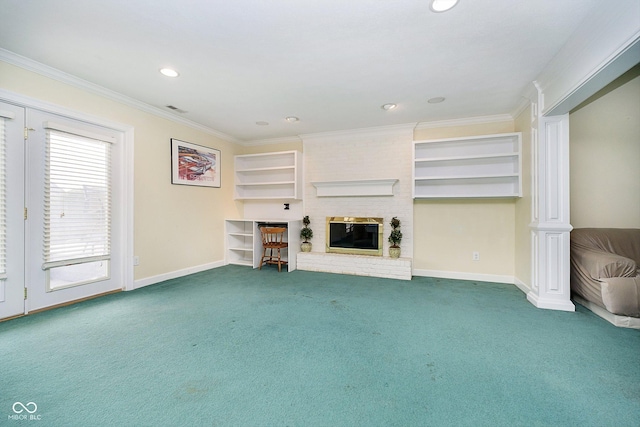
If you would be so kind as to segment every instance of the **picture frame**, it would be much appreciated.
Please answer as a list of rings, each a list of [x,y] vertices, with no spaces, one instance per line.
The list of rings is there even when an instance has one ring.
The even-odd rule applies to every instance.
[[[171,162],[172,184],[197,186],[219,188],[221,187],[221,154],[220,150],[191,143],[177,139],[171,137]]]

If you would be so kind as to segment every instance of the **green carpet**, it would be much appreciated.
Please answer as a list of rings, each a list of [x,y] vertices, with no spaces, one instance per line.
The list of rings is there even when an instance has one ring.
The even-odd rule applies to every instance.
[[[578,305],[576,313],[538,310],[526,301],[524,294],[512,285],[427,278],[402,281],[308,272],[278,273],[276,268],[253,270],[246,267],[228,266],[170,281],[0,323],[0,425],[53,426],[557,426],[640,426],[640,331],[614,327]],[[15,402],[31,410],[38,407],[31,415]],[[13,409],[22,410],[20,419]]]

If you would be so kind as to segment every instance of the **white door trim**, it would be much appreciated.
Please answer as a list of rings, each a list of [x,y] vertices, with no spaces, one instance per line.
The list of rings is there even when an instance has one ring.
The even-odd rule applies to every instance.
[[[25,225],[24,217],[25,175],[24,171],[25,163],[24,131],[26,108],[13,104],[2,102],[0,106],[3,110],[0,120],[4,121],[6,142],[5,151],[5,225],[5,252],[6,271],[5,277],[0,280],[0,319],[5,319],[25,314],[26,305],[24,296],[25,284]]]
[[[123,139],[124,149],[122,166],[120,173],[121,192],[125,203],[114,205],[113,209],[119,209],[124,222],[120,238],[123,243],[124,249],[121,255],[123,268],[123,290],[134,290],[134,270],[133,265],[134,249],[133,234],[134,219],[134,127],[129,125],[84,113],[55,104],[6,90],[0,88],[0,100],[12,104],[62,116],[72,119],[94,124],[115,130],[123,133]]]

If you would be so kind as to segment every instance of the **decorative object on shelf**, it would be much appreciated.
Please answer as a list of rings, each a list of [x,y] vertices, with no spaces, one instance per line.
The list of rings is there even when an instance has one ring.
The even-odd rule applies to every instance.
[[[221,184],[221,175],[220,171],[221,161],[221,155],[220,150],[194,144],[172,138],[171,140],[172,166],[172,184],[200,186],[209,187],[220,188]]]
[[[399,245],[402,239],[402,233],[399,228],[400,228],[400,221],[397,217],[393,217],[390,223],[392,230],[388,239],[388,240],[391,245],[389,248],[389,256],[392,258],[399,258],[401,251],[401,249]]]
[[[305,240],[301,243],[301,252],[310,252],[312,248],[312,243],[307,240],[313,238],[313,232],[311,228],[309,228],[310,220],[308,215],[303,217],[302,221],[304,225],[300,232],[300,237]]]

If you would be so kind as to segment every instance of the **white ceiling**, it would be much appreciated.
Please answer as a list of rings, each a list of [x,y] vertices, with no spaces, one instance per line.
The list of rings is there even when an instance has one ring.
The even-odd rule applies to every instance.
[[[462,0],[449,12],[436,14],[429,10],[428,0],[190,0],[176,1],[156,0],[0,0],[0,47],[158,108],[172,105],[188,112],[175,114],[230,136],[230,140],[249,141],[288,137],[310,133],[513,113],[520,105],[523,93],[590,11],[605,0]],[[167,65],[180,71],[178,79],[163,77],[157,70]],[[381,109],[384,103],[397,103],[399,108],[388,112]],[[428,104],[427,99],[441,96],[447,99],[441,104]],[[293,115],[301,120],[290,124],[284,118]],[[257,121],[267,121],[269,126],[256,125]]]

